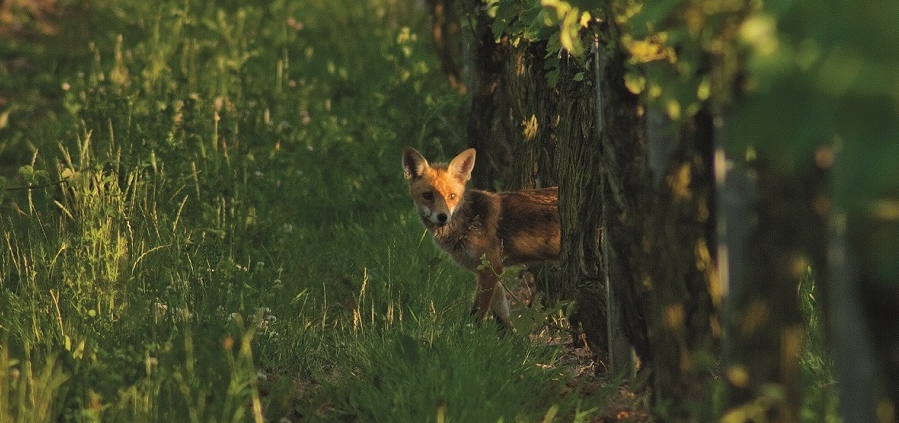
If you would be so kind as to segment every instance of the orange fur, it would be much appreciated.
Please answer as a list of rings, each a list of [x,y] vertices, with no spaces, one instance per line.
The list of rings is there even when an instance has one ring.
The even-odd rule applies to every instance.
[[[505,326],[509,327],[509,309],[504,290],[497,278],[504,266],[559,259],[560,229],[557,206],[558,188],[534,189],[495,193],[478,190],[466,190],[465,186],[470,178],[476,154],[474,149],[464,150],[448,164],[430,165],[420,153],[409,146],[403,152],[403,165],[405,177],[409,184],[411,196],[422,221],[433,237],[436,244],[449,254],[456,263],[477,274],[477,286],[472,311],[481,321],[492,311]],[[487,266],[482,266],[482,257],[486,258]]]

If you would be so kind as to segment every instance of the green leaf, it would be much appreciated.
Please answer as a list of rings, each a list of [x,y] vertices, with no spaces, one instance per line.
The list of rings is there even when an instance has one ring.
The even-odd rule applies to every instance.
[[[76,174],[73,170],[69,168],[66,168],[61,171],[60,175],[60,179],[62,180],[66,180],[74,178]]]
[[[31,184],[35,177],[34,170],[33,166],[29,165],[24,165],[19,168],[18,171],[19,174],[27,184]]]

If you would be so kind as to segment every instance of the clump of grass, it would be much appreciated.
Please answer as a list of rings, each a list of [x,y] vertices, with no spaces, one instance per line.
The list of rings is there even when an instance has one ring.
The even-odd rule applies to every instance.
[[[62,368],[56,356],[52,354],[41,354],[33,355],[28,349],[22,359],[12,358],[6,342],[0,349],[0,422],[41,422],[56,421],[62,414],[61,399],[65,397],[66,384],[70,377]]]
[[[840,420],[837,408],[838,393],[834,373],[834,364],[828,347],[824,325],[824,316],[819,302],[820,290],[812,272],[808,272],[799,287],[800,307],[806,323],[806,333],[804,339],[804,346],[799,358],[806,393],[801,416],[804,421],[811,422],[834,422]]]

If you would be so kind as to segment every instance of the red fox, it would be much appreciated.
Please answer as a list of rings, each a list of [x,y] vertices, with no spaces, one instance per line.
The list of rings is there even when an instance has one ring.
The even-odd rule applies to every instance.
[[[505,328],[510,329],[509,308],[505,292],[498,278],[504,266],[559,259],[560,246],[560,220],[557,206],[558,188],[531,189],[496,193],[478,190],[466,190],[466,183],[471,177],[476,153],[474,149],[467,149],[459,154],[448,164],[430,164],[417,150],[408,146],[403,153],[404,176],[410,187],[410,192],[420,218],[438,246],[447,252],[457,264],[477,274],[477,287],[471,312],[479,321],[485,319],[491,310]],[[486,258],[486,265],[482,265],[482,257]]]

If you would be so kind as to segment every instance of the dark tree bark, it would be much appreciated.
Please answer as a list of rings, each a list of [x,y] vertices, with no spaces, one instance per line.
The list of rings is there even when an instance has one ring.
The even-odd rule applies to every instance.
[[[568,316],[573,327],[583,330],[585,338],[592,351],[604,355],[608,349],[607,328],[607,306],[604,294],[604,284],[600,269],[600,251],[599,232],[602,210],[600,185],[601,169],[601,149],[597,148],[600,136],[596,123],[595,89],[587,80],[575,81],[573,77],[580,69],[574,61],[563,60],[560,65],[559,88],[559,112],[560,118],[557,130],[560,146],[558,154],[559,208],[562,231],[562,284],[559,288],[560,297],[575,300]]]
[[[714,258],[714,184],[712,168],[713,134],[711,116],[704,110],[683,122],[679,137],[668,159],[666,168],[649,204],[644,241],[651,253],[644,269],[642,285],[649,302],[646,312],[647,328],[653,361],[654,385],[657,400],[671,404],[671,417],[684,418],[689,416],[689,404],[709,402],[714,362],[709,359],[716,354],[717,344],[716,337],[717,308],[708,289],[717,283],[717,264]]]
[[[557,111],[559,101],[558,91],[549,87],[545,74],[545,63],[546,42],[522,42],[516,47],[511,49],[506,66],[505,82],[506,96],[509,100],[512,131],[510,139],[512,145],[513,169],[510,187],[514,189],[556,186],[558,182],[555,157],[559,144],[555,130]]]
[[[440,60],[443,71],[446,75],[452,87],[461,93],[465,93],[467,89],[462,61],[464,57],[463,52],[463,39],[461,30],[460,7],[460,0],[429,0],[428,2],[431,18],[431,27],[432,37],[437,55]]]
[[[511,173],[512,166],[511,155],[512,148],[509,141],[510,128],[509,107],[505,87],[506,58],[510,48],[505,40],[495,41],[491,27],[492,20],[486,13],[486,6],[479,0],[474,0],[473,5],[475,12],[475,38],[473,42],[473,60],[471,84],[472,104],[467,127],[467,144],[478,151],[478,165],[474,169],[472,175],[473,184],[477,187],[485,189],[495,189],[494,183],[512,180]]]
[[[798,356],[803,342],[804,325],[799,309],[798,284],[806,278],[809,265],[816,270],[816,280],[826,280],[825,254],[827,226],[821,205],[825,185],[818,172],[786,173],[767,162],[755,162],[748,171],[748,181],[756,196],[741,203],[749,207],[741,213],[743,229],[728,223],[728,228],[744,231],[745,237],[727,237],[730,241],[743,243],[728,248],[731,268],[727,283],[729,287],[724,315],[724,327],[728,334],[724,364],[724,373],[727,384],[727,412],[746,421],[758,420],[758,405],[763,404],[761,415],[772,421],[787,422],[798,421],[802,398]],[[721,195],[733,195],[731,191]]]
[[[601,96],[603,100],[602,111],[604,125],[601,143],[592,148],[602,150],[601,159],[595,165],[600,166],[605,174],[605,188],[602,192],[602,218],[607,224],[604,233],[611,291],[620,306],[622,329],[644,364],[651,366],[653,354],[647,334],[646,312],[650,304],[641,277],[646,273],[644,269],[647,254],[644,250],[644,228],[652,196],[643,121],[639,111],[639,97],[629,92],[623,83],[627,56],[623,51],[614,50],[606,60],[600,60]]]
[[[871,211],[837,215],[832,226],[830,262],[831,276],[828,288],[828,329],[834,349],[838,380],[841,390],[840,406],[844,420],[849,423],[874,421],[885,422],[899,422],[899,322],[899,277],[893,273],[899,260],[899,219],[892,213],[871,206]],[[899,206],[899,195],[878,200],[882,205]]]

